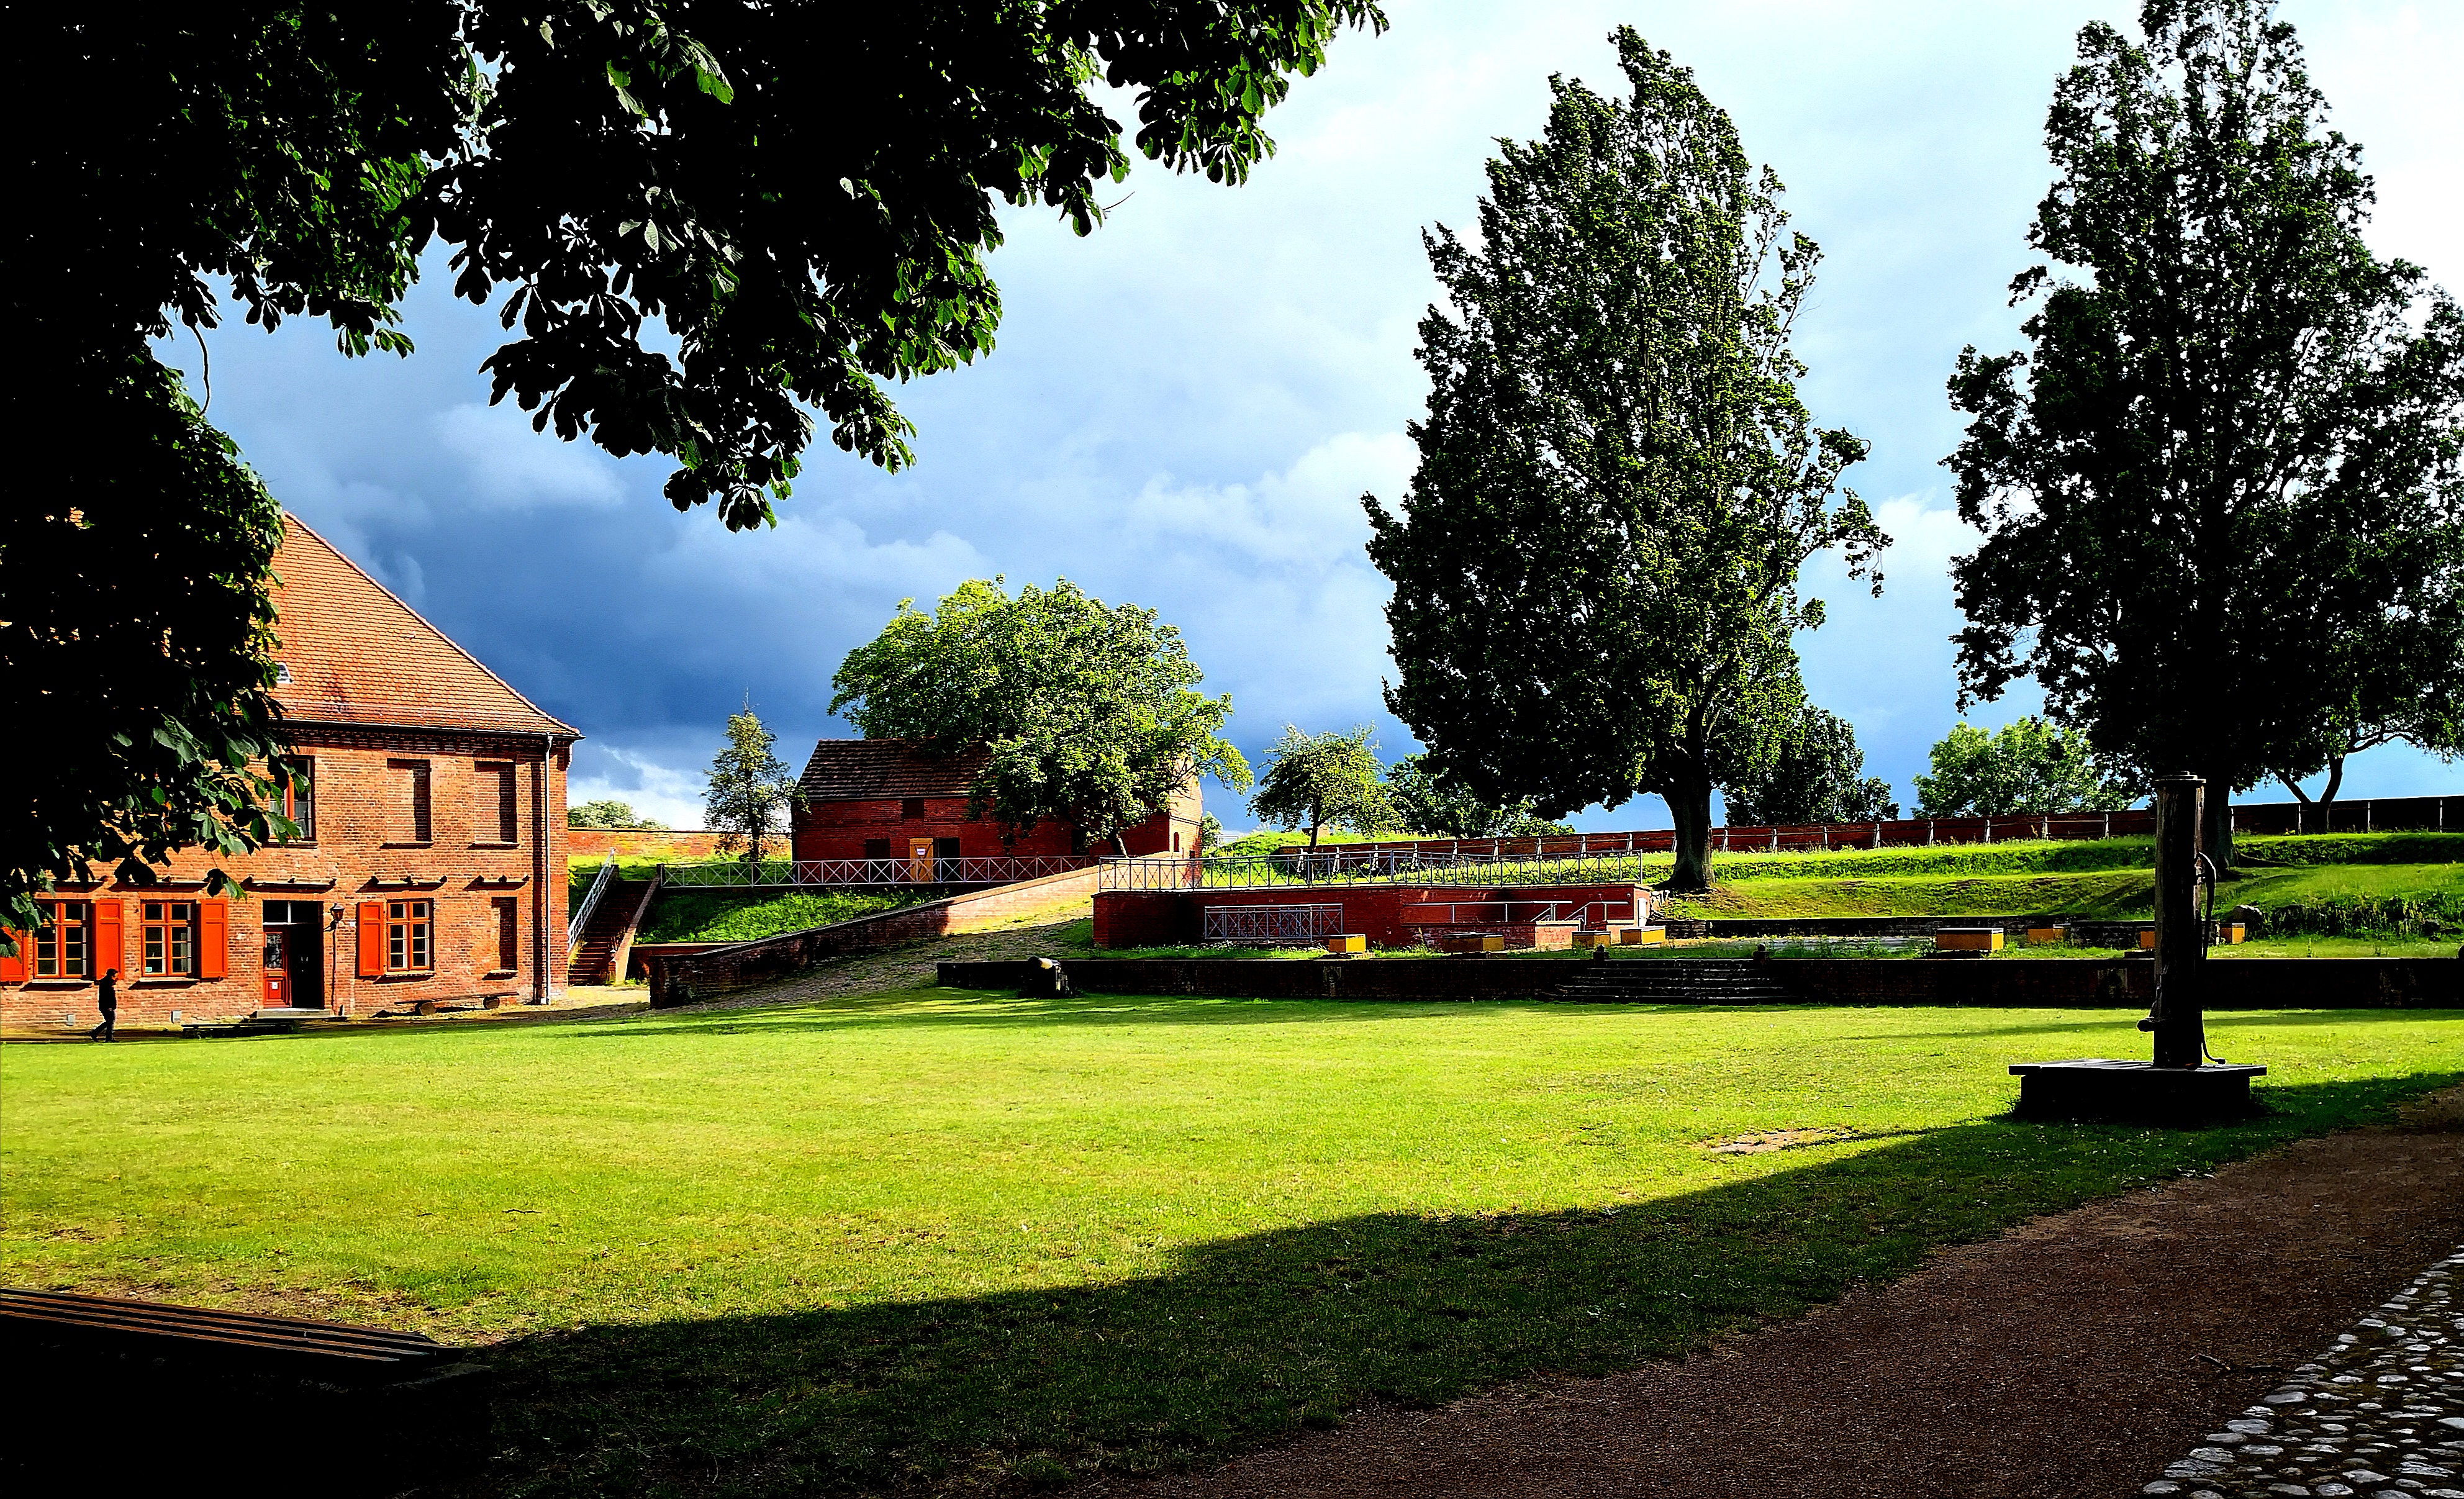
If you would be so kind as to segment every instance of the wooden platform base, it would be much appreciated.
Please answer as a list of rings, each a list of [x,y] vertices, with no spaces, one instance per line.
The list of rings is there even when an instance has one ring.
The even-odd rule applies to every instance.
[[[2010,1072],[2021,1078],[2021,1095],[2014,1113],[2019,1117],[2036,1119],[2108,1119],[2192,1125],[2239,1116],[2251,1113],[2250,1081],[2266,1073],[2264,1065],[2212,1064],[2194,1069],[2159,1068],[2148,1062],[2096,1058],[2011,1065]]]

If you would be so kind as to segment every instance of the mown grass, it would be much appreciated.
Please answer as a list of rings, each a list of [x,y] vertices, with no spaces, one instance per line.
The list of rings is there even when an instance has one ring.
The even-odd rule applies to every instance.
[[[2030,1217],[2366,1118],[2457,1075],[2464,1011],[2213,1015],[2217,1045],[2268,1063],[2269,1116],[2203,1133],[2008,1121],[2008,1061],[2132,1049],[2127,1016],[2093,1012],[1271,1003],[1187,998],[1047,1002],[930,990],[806,1008],[233,1042],[0,1049],[1,1278],[257,1306],[287,1293],[331,1316],[415,1325],[458,1340],[495,1340],[507,1385],[488,1492],[803,1494],[1015,1488],[1072,1473],[1162,1469],[1339,1416],[1366,1397],[1426,1404],[1538,1373],[1595,1373],[1698,1348],[1721,1330],[1794,1312]],[[1788,1152],[1730,1156],[1709,1146],[1764,1131],[1820,1128],[1839,1136]]]
[[[1673,901],[1672,914],[1699,917],[1804,917],[1847,915],[1954,915],[2035,913],[2101,919],[2143,919],[2152,913],[2152,841],[2143,837],[2086,842],[2041,842],[1796,853],[1714,854],[1712,893]],[[2266,912],[2402,899],[2427,903],[2464,899],[2464,833],[2380,833],[2242,838],[2236,845],[2242,867],[2218,890],[2218,905],[2251,904]],[[1665,875],[1665,856],[1641,861],[1650,879]]]

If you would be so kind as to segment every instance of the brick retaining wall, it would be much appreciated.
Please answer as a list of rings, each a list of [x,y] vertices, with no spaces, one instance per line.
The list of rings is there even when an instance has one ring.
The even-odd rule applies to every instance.
[[[1210,906],[1342,904],[1346,932],[1365,935],[1373,947],[1413,946],[1419,935],[1401,921],[1404,907],[1433,902],[1470,904],[1540,901],[1608,902],[1636,909],[1648,895],[1631,884],[1472,887],[1410,884],[1377,885],[1295,885],[1275,887],[1170,891],[1102,891],[1094,900],[1093,944],[1099,948],[1180,945],[1203,941],[1204,909]]]
[[[721,999],[848,952],[875,950],[949,935],[989,930],[1018,915],[1094,893],[1099,871],[1094,866],[1046,877],[961,893],[833,924],[690,954],[655,956],[648,963],[653,1008]]]
[[[1275,999],[1458,1001],[1546,998],[1581,970],[1565,960],[1485,957],[1373,959],[1090,959],[1066,962],[1070,981],[1085,993],[1181,994]],[[1824,959],[1772,960],[1763,970],[1786,988],[1792,1003],[2007,1007],[2145,1007],[2152,966],[2145,959]],[[2464,961],[2443,959],[2239,959],[2215,960],[2211,966],[2211,1009],[2448,1007],[2464,1003]],[[937,982],[961,989],[1015,990],[1025,982],[1027,963],[946,961],[938,964]],[[1619,962],[1687,961],[1683,959],[1628,959]]]
[[[567,828],[564,835],[565,847],[572,856],[586,856],[594,861],[611,853],[621,858],[656,858],[674,862],[716,856],[721,832],[691,829],[625,829]],[[765,857],[784,856],[788,840],[782,835],[764,841]]]

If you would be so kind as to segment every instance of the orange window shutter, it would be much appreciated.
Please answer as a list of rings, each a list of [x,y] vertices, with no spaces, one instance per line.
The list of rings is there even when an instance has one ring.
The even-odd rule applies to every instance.
[[[197,924],[197,976],[201,979],[218,979],[226,977],[228,972],[229,937],[228,902],[220,899],[199,902]]]
[[[385,941],[385,908],[384,902],[363,902],[358,905],[357,965],[359,978],[375,978],[384,976],[386,950]]]
[[[0,982],[24,982],[27,977],[27,955],[31,940],[31,934],[13,929],[7,929],[7,936],[14,945],[15,951],[9,955],[0,955]]]
[[[122,902],[116,900],[96,900],[92,905],[91,946],[91,967],[93,976],[99,978],[105,972],[116,969],[124,976],[129,972],[124,958],[122,919]]]

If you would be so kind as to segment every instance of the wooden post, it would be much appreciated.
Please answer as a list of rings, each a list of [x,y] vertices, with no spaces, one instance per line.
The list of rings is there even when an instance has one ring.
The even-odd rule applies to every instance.
[[[2200,847],[2205,782],[2194,776],[2158,777],[2155,806],[2155,926],[2153,1029],[2155,1066],[2196,1069],[2204,1061],[2203,997],[2204,937],[2197,907]]]

